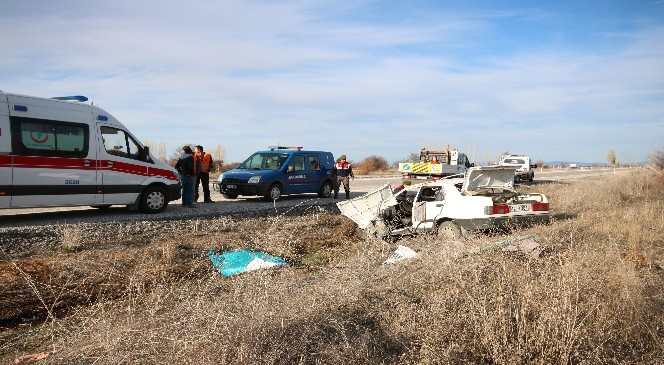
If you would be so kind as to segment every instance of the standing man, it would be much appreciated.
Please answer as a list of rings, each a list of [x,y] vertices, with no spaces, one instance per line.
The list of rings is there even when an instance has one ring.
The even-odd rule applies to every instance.
[[[351,164],[347,161],[346,155],[341,155],[337,161],[335,166],[336,174],[336,183],[334,189],[334,199],[337,199],[339,188],[342,183],[344,188],[346,199],[350,199],[350,178],[354,178]]]
[[[199,195],[199,184],[203,184],[204,200],[205,203],[212,203],[209,187],[209,174],[213,165],[213,161],[212,157],[209,153],[205,152],[202,146],[198,145],[197,144],[194,158],[196,165],[196,172],[197,170],[194,192],[194,201],[197,202]]]
[[[193,207],[193,197],[194,181],[196,176],[195,169],[195,164],[192,149],[188,146],[184,146],[182,149],[183,153],[177,162],[175,168],[180,174],[182,186],[182,206],[187,207]]]

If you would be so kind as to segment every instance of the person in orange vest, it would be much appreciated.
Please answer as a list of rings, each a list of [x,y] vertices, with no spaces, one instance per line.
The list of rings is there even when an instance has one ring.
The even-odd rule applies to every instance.
[[[205,203],[212,203],[209,186],[209,174],[213,166],[213,162],[212,157],[209,153],[205,152],[202,146],[198,145],[195,148],[195,152],[194,159],[196,167],[196,179],[194,193],[194,202],[198,201],[199,193],[199,184],[203,184],[204,200]]]
[[[350,199],[350,178],[354,178],[351,164],[346,160],[346,155],[341,155],[337,161],[335,165],[336,179],[337,180],[334,189],[334,199],[337,199],[338,194],[340,186],[343,184],[344,190],[346,195],[346,199]]]

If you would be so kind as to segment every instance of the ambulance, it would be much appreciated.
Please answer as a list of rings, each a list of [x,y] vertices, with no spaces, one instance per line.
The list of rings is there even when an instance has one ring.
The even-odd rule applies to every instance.
[[[170,201],[180,199],[180,181],[176,170],[152,156],[149,151],[126,127],[110,114],[98,107],[84,103],[88,99],[82,96],[53,98],[41,98],[0,92],[0,208],[19,208],[73,206],[90,206],[102,209],[115,205],[125,205],[149,214],[163,211]]]

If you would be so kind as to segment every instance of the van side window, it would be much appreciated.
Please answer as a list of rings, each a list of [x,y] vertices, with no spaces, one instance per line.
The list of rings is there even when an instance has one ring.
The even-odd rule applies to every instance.
[[[84,124],[42,119],[21,117],[10,117],[13,137],[13,149],[14,153],[22,155],[55,156],[78,157],[86,157],[88,153],[89,139],[89,126]]]
[[[323,156],[323,165],[325,169],[330,169],[334,168],[335,162],[333,157],[331,153],[324,153]]]
[[[135,140],[124,131],[122,130],[110,127],[102,126],[100,129],[105,150],[110,154],[121,157],[140,160],[141,156],[141,148]]]
[[[294,156],[288,167],[288,172],[293,172],[304,171],[305,169],[305,157],[303,156]]]
[[[320,171],[321,168],[320,165],[319,157],[318,156],[310,155],[307,158],[307,162],[310,170],[313,171]]]

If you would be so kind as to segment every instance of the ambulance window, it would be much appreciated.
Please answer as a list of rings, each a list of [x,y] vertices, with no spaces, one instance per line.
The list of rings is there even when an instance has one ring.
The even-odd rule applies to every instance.
[[[57,125],[55,128],[57,150],[67,152],[79,152],[85,149],[85,129],[79,126],[75,126]]]
[[[107,127],[101,127],[102,138],[105,149],[109,154],[122,157],[129,157],[129,153],[128,149],[126,136],[124,131],[118,129]]]
[[[56,138],[55,128],[50,124],[35,122],[23,122],[21,125],[21,141],[26,148],[40,150],[47,150],[56,151]]]
[[[83,157],[87,156],[89,137],[88,125],[82,124],[41,119],[20,117],[12,117],[13,149],[15,153],[25,155]]]
[[[141,149],[137,143],[131,137],[127,135],[127,141],[128,147],[129,157],[133,159],[140,159],[140,151]]]

